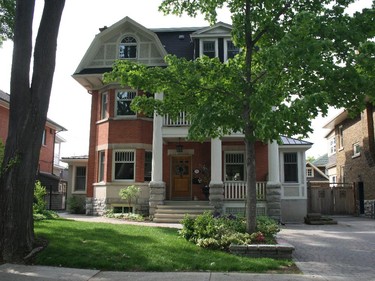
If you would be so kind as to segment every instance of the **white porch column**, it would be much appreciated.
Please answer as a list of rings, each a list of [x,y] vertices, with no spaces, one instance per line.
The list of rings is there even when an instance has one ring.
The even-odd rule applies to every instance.
[[[268,178],[266,195],[267,197],[267,214],[274,219],[281,222],[281,194],[280,171],[279,146],[276,141],[268,142]]]
[[[162,116],[158,115],[154,112],[153,127],[153,132],[152,155],[152,168],[151,181],[149,184],[150,190],[149,207],[149,211],[150,215],[155,215],[155,210],[157,205],[164,204],[165,196],[165,190],[166,186],[164,182],[162,177],[163,171],[163,145],[162,130],[163,120]],[[163,99],[163,93],[155,93],[155,99]]]
[[[215,139],[211,139],[211,179],[210,183],[209,196],[210,204],[214,206],[215,211],[222,213],[223,203],[224,197],[223,193],[222,168],[222,141],[216,137]]]

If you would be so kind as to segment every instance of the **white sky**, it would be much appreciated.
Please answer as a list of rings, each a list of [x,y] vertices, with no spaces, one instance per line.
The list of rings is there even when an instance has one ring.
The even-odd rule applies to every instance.
[[[59,134],[67,140],[62,146],[62,156],[67,157],[88,154],[89,128],[91,97],[82,86],[71,77],[95,36],[99,31],[99,27],[110,26],[126,16],[131,18],[147,28],[170,27],[205,26],[209,25],[200,17],[196,18],[169,16],[165,16],[157,9],[162,0],[66,0],[59,34],[56,67],[48,115],[49,118],[66,128],[68,131]],[[324,137],[328,132],[320,128],[329,120],[337,114],[337,110],[333,110],[326,119],[319,118],[313,122],[314,133],[306,140],[314,143],[313,147],[306,154],[319,157],[328,151]],[[9,93],[10,76],[13,42],[7,41],[0,50],[0,89]],[[44,1],[38,0],[35,12],[34,36],[36,34]],[[371,6],[371,0],[359,0],[355,5],[355,10]],[[229,13],[222,11],[218,17],[219,21],[231,23]]]

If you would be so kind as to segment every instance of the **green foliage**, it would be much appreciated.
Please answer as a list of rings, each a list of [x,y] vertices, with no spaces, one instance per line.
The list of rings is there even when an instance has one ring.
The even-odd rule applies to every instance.
[[[76,196],[74,195],[67,199],[67,207],[69,212],[75,214],[85,214],[85,197],[81,196]]]
[[[207,271],[224,272],[266,272],[270,270],[277,270],[281,266],[290,265],[290,261],[259,258],[252,258],[236,256],[228,253],[201,248],[179,237],[176,229],[169,228],[116,224],[80,222],[61,219],[57,220],[48,220],[35,223],[36,238],[43,238],[49,241],[48,247],[38,254],[34,262],[37,265],[57,266],[116,271],[123,271],[172,272],[176,271],[191,272]]]
[[[110,218],[122,219],[127,220],[136,221],[141,222],[145,220],[143,216],[139,214],[129,213],[114,213],[112,212],[114,211],[110,210],[106,212],[104,216]]]
[[[224,216],[215,216],[210,212],[205,212],[205,213],[194,218],[192,218],[186,215],[182,222],[183,227],[179,232],[181,236],[201,247],[213,249],[227,250],[231,244],[235,244],[242,245],[258,243],[275,243],[275,236],[280,230],[276,222],[268,217],[259,217],[257,221],[257,231],[251,234],[246,233],[246,221],[242,218],[238,218],[232,215]]]
[[[34,191],[33,213],[33,215],[34,221],[41,220],[58,218],[58,216],[55,212],[46,209],[45,195],[47,194],[46,191],[45,187],[41,185],[40,181],[36,181]]]
[[[133,200],[137,200],[140,194],[140,188],[134,185],[131,185],[124,188],[121,188],[119,195],[121,198],[121,199],[129,201],[128,202],[129,206],[131,206]]]
[[[2,44],[2,42],[8,39],[13,39],[14,25],[15,13],[16,1],[14,0],[3,0],[1,1],[0,2],[0,47]]]

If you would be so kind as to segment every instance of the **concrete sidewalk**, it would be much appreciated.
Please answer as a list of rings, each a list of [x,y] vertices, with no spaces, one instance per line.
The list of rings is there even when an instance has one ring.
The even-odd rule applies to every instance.
[[[322,280],[327,281],[336,279],[327,279],[320,276],[292,274],[261,274],[239,273],[196,272],[119,272],[77,269],[56,267],[38,266],[31,266],[8,264],[4,264],[0,266],[0,281],[22,281],[26,280],[33,281],[61,280],[80,281],[84,281],[88,280],[93,281],[121,281],[125,280],[140,281],[170,281],[174,280],[183,281],[244,281],[289,281],[300,280],[305,281],[313,280],[318,281]],[[346,280],[341,278],[339,280]]]

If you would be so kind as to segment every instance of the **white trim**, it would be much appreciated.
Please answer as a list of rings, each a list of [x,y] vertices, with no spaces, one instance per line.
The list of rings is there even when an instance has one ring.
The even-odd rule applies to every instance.
[[[135,182],[136,176],[136,150],[124,149],[119,149],[117,150],[113,150],[112,157],[112,181],[117,182]],[[134,168],[133,175],[133,179],[116,179],[115,176],[115,165],[116,163],[115,158],[116,152],[132,152],[134,156],[133,165],[133,170]],[[130,163],[132,162],[128,162],[126,163]]]
[[[313,178],[314,176],[314,169],[311,167],[306,167],[306,177],[309,178]],[[309,171],[311,171],[311,175],[309,175]]]
[[[118,93],[123,92],[135,92],[135,94],[134,99],[137,95],[138,97],[138,90],[134,89],[116,89],[115,92],[115,96],[114,100],[115,104],[114,109],[115,107],[114,118],[115,119],[134,119],[137,117],[137,113],[135,112],[131,115],[118,115],[117,97]],[[131,99],[130,102],[131,103],[133,99]]]
[[[128,32],[123,34],[119,37],[116,47],[117,47],[116,54],[116,58],[120,60],[138,60],[139,55],[140,43],[139,45],[140,40],[137,35],[133,33]],[[121,43],[121,41],[126,37],[132,37],[134,38],[136,42],[135,44],[133,43],[136,47],[136,56],[132,58],[120,58],[120,45],[123,44],[127,44],[125,43]]]
[[[244,160],[242,164],[243,164],[243,179],[242,179],[237,182],[241,182],[246,181],[247,176],[246,161],[246,153],[243,151],[224,151],[224,160],[223,158],[224,170],[223,181],[225,182],[229,181],[233,181],[235,180],[230,180],[226,179],[226,174],[227,176],[226,170],[226,166],[227,164],[226,159],[226,155],[231,154],[242,154],[243,156],[243,160]],[[227,163],[230,164],[232,163]],[[240,164],[239,162],[238,164]]]
[[[222,49],[224,49],[223,60],[225,63],[228,59],[228,49],[227,42],[229,42],[229,41],[233,43],[234,44],[232,39],[230,38],[224,38],[223,43],[224,44],[224,48]]]
[[[87,165],[76,165],[78,166],[73,166],[73,170],[72,185],[72,194],[86,194],[87,190]],[[83,190],[76,190],[76,181],[77,169],[78,167],[82,168],[82,167],[86,169],[85,174],[85,189]]]
[[[218,57],[219,52],[218,51],[218,38],[210,38],[204,37],[199,40],[199,57],[203,57],[203,42],[214,42],[215,44],[215,57]]]

